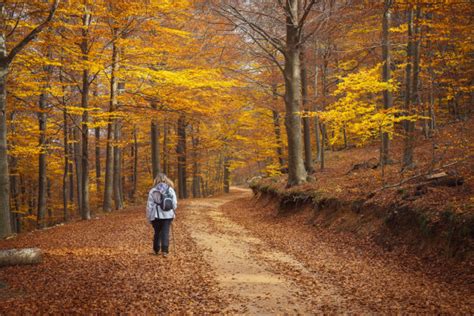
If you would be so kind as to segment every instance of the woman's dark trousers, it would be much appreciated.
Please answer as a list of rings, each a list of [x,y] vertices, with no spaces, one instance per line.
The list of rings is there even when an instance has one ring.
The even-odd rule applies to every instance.
[[[169,239],[170,227],[173,219],[156,219],[151,222],[153,226],[154,230],[153,249],[157,254],[160,250],[165,253],[168,253],[169,249]]]

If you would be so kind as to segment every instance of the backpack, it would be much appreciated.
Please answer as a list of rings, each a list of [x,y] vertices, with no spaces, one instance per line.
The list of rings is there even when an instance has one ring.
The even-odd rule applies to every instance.
[[[161,209],[162,211],[167,212],[173,210],[173,196],[170,191],[170,190],[169,186],[166,191],[162,193],[160,191],[160,198],[159,202],[154,201]]]

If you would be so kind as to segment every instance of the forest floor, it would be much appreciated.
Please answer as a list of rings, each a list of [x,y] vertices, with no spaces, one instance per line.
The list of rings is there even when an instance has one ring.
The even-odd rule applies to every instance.
[[[290,189],[301,192],[317,192],[337,199],[350,201],[359,200],[368,200],[382,207],[388,207],[395,203],[405,204],[413,208],[427,210],[428,215],[433,221],[437,220],[442,212],[448,211],[454,214],[474,214],[474,202],[473,198],[474,188],[474,117],[467,120],[447,124],[435,131],[431,138],[427,139],[420,135],[421,131],[417,131],[417,139],[415,143],[413,156],[414,164],[413,168],[402,170],[401,159],[403,155],[404,145],[403,137],[398,136],[391,141],[390,150],[391,163],[382,168],[379,164],[380,144],[374,143],[362,147],[336,148],[332,151],[326,150],[325,169],[320,171],[320,164],[314,164],[316,169],[312,179],[307,183]],[[420,187],[426,181],[425,176],[429,174],[434,174],[445,171],[450,177],[461,177],[464,183],[458,185],[431,185]],[[265,178],[261,182],[286,191],[287,175]],[[382,190],[384,186],[389,188]]]
[[[151,255],[152,228],[145,220],[143,207],[133,207],[88,221],[79,221],[43,230],[22,234],[13,239],[0,241],[0,248],[39,247],[44,250],[44,262],[38,265],[0,268],[0,314],[65,313],[69,314],[118,313],[140,314],[151,313],[183,313],[274,314],[339,313],[346,312],[361,313],[388,312],[474,314],[474,299],[472,283],[460,282],[446,282],[433,277],[421,267],[414,269],[393,257],[367,247],[358,247],[343,236],[336,236],[303,224],[307,219],[308,213],[298,212],[288,216],[278,216],[272,209],[255,207],[256,203],[249,190],[234,188],[231,194],[208,198],[185,201],[180,206],[177,219],[173,225],[175,244],[171,244],[171,255],[167,258]]]

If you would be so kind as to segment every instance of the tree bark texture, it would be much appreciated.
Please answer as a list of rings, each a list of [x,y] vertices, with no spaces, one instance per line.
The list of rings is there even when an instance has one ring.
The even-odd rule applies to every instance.
[[[324,170],[325,166],[325,140],[327,139],[327,135],[326,126],[323,122],[323,124],[320,124],[321,129],[322,141],[321,148],[321,152],[320,159],[321,157],[320,164],[320,169],[323,170]]]
[[[382,22],[382,55],[383,67],[382,80],[387,83],[391,78],[391,65],[390,42],[389,32],[391,21],[391,8],[393,0],[384,0],[384,10]],[[389,154],[389,134],[386,132],[382,132],[381,155],[381,164],[388,164],[390,159]],[[393,103],[392,92],[386,89],[383,93],[384,105],[384,109],[388,109],[392,107]]]
[[[169,164],[169,155],[168,144],[169,130],[170,128],[168,123],[164,121],[163,128],[163,150],[162,148],[163,156],[163,172],[168,175],[169,175],[170,171]]]
[[[227,157],[225,157],[224,160],[223,183],[224,181],[224,191],[225,193],[229,193],[230,191],[230,159]]]
[[[20,190],[19,187],[19,177],[17,168],[18,164],[18,160],[17,157],[11,156],[9,158],[10,180],[11,206],[10,204],[11,210],[11,220],[12,228],[13,232],[17,233],[21,233],[21,220],[22,214],[18,212],[20,211],[21,203],[19,197]],[[14,121],[14,111],[12,111],[10,115],[10,121]]]
[[[0,267],[5,266],[20,265],[37,264],[42,262],[42,251],[38,248],[25,248],[21,249],[16,249],[0,250]]]
[[[285,80],[285,107],[286,111],[285,120],[288,142],[288,187],[298,185],[305,182],[307,177],[303,159],[303,149],[301,137],[301,118],[299,114],[301,107],[302,100],[301,91],[300,45],[299,13],[298,0],[288,0],[286,3],[287,18],[286,33],[286,44],[284,74]]]
[[[74,119],[76,125],[73,129],[73,135],[74,143],[73,147],[74,155],[75,173],[76,177],[76,190],[77,204],[79,212],[80,213],[82,209],[82,169],[81,156],[82,148],[80,140],[80,135],[81,131],[79,126],[80,124],[80,117],[76,116]]]
[[[277,86],[276,84],[272,84],[272,95],[274,104],[274,108],[272,109],[272,113],[274,129],[275,137],[277,146],[276,148],[276,152],[278,159],[279,165],[282,170],[285,166],[285,160],[283,156],[283,144],[281,134],[281,132],[280,115],[277,109],[276,110],[278,98],[277,90]]]
[[[285,161],[283,157],[283,143],[281,137],[280,115],[277,111],[273,109],[272,111],[274,130],[275,136],[277,144],[276,151],[278,158],[280,168],[284,168],[285,166]]]
[[[198,127],[193,129],[192,143],[193,149],[193,177],[192,188],[193,198],[197,198],[201,197],[201,183],[200,168],[198,148],[199,144],[199,125]]]
[[[40,228],[44,228],[46,224],[45,216],[47,204],[47,174],[46,170],[47,166],[46,137],[46,128],[47,120],[46,107],[47,109],[46,100],[47,97],[45,92],[42,92],[39,98],[39,110],[38,114],[39,128],[40,135],[39,136],[39,141],[40,153],[38,159],[38,166],[39,170],[38,177],[38,194],[37,217],[37,226]]]
[[[328,62],[325,55],[325,57],[323,62],[322,71],[322,109],[324,110],[326,106],[326,100],[328,92]],[[325,156],[326,144],[328,140],[326,126],[323,122],[322,124],[320,124],[321,137],[320,156],[320,170],[324,170],[325,166]]]
[[[68,141],[69,137],[68,132],[69,129],[67,117],[67,111],[65,107],[63,109],[63,132],[64,154],[64,164],[62,184],[63,206],[63,216],[65,222],[69,221],[69,217],[70,217],[68,204],[69,190],[68,184],[69,162],[69,148]],[[63,102],[63,106],[66,104]]]
[[[115,120],[112,116],[116,109],[117,105],[117,90],[118,84],[117,77],[117,73],[119,66],[119,51],[116,42],[114,42],[112,48],[112,62],[111,73],[110,88],[109,111],[110,116],[109,116],[107,128],[106,157],[104,188],[103,210],[109,213],[112,209],[113,189],[114,152],[114,140],[113,142],[114,134]]]
[[[187,180],[186,167],[186,124],[184,115],[181,115],[178,120],[178,142],[176,152],[177,152],[178,166],[178,194],[179,198],[187,198],[187,189],[186,184]]]
[[[321,162],[321,143],[320,122],[318,114],[316,113],[314,117],[314,123],[315,135],[316,147],[317,155],[316,160],[317,162]],[[317,64],[315,67],[314,83],[313,81],[314,96],[315,100],[318,96],[318,83],[319,71],[319,67]],[[316,112],[318,111],[318,107],[316,101],[314,104],[313,111]],[[316,48],[316,57],[318,56],[319,50],[320,49]]]
[[[309,116],[306,115],[302,117],[303,123],[303,129],[304,151],[304,161],[306,172],[311,175],[314,172],[312,155],[311,140],[311,124]],[[304,46],[302,45],[300,53],[301,73],[301,83],[302,99],[302,103],[304,111],[309,111],[308,104],[308,87],[307,72],[305,58]]]
[[[113,156],[114,160],[113,165],[113,192],[115,208],[117,210],[123,209],[123,190],[122,188],[123,184],[122,179],[122,150],[118,143],[121,138],[121,130],[122,128],[120,119],[116,119],[114,126],[114,139],[115,145],[113,148]]]
[[[131,198],[134,199],[136,194],[138,179],[138,141],[137,130],[136,126],[134,126],[133,133],[133,141],[134,139],[133,146],[133,164],[132,183],[131,194]]]
[[[90,72],[88,68],[85,68],[82,73],[81,105],[84,110],[82,117],[81,132],[82,142],[82,153],[81,162],[82,174],[81,181],[82,179],[81,188],[82,192],[81,217],[84,221],[90,219],[89,180],[89,130],[88,125],[89,115],[88,108],[89,104],[90,80]],[[89,52],[88,29],[91,18],[90,14],[85,13],[82,18],[83,22],[81,49],[83,55],[82,60],[87,63],[89,59]]]
[[[151,145],[152,165],[153,179],[161,172],[160,157],[160,127],[157,119],[153,118],[151,122]],[[153,109],[157,109],[157,107],[156,103],[152,103],[152,107]]]
[[[6,46],[6,38],[4,33],[0,31],[0,202],[0,238],[10,235],[12,232],[10,214],[10,206],[9,202],[10,196],[9,169],[8,165],[7,142],[7,119],[6,114],[7,102],[6,95],[7,91],[6,86],[7,75],[9,70],[9,65],[6,59],[7,55]],[[0,17],[4,17],[4,4],[0,3]]]
[[[101,195],[102,186],[101,181],[102,174],[101,173],[101,158],[100,160],[101,155],[100,140],[101,131],[100,127],[96,127],[94,131],[95,133],[95,163],[96,183],[96,192],[99,199],[100,199]]]

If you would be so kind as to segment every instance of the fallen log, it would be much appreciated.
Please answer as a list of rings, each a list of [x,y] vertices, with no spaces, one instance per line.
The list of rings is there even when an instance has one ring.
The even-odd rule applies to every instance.
[[[16,249],[0,250],[0,266],[22,265],[33,264],[41,263],[42,259],[42,253],[41,249],[37,248],[24,248],[22,249]]]
[[[433,179],[425,185],[430,186],[443,186],[454,187],[459,186],[464,184],[464,178],[459,176],[446,176],[441,178]]]
[[[438,172],[440,173],[426,175],[426,180],[434,180],[448,176],[449,175],[445,172]]]

